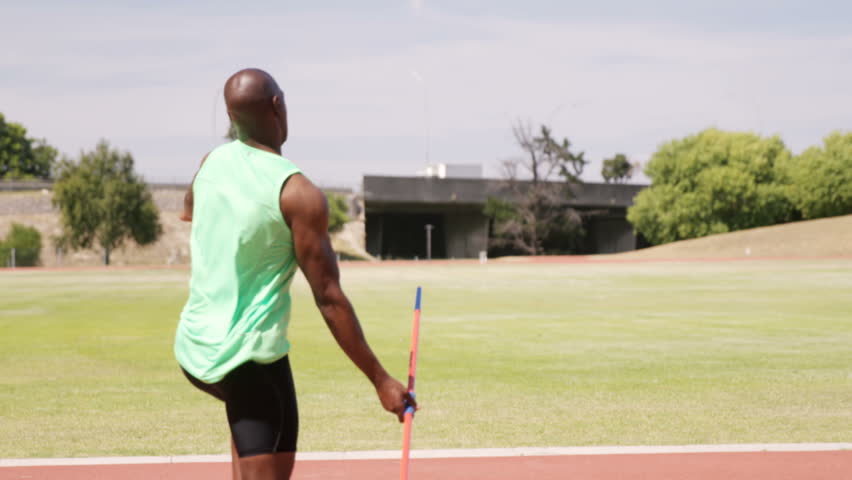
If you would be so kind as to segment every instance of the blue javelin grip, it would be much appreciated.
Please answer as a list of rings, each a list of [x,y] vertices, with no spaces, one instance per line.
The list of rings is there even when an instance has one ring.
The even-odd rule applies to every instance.
[[[406,407],[403,414],[406,414],[411,413],[412,417],[414,416],[415,412],[415,408],[411,405],[409,404],[408,400],[405,401]],[[416,401],[416,396],[414,392],[410,392],[411,397]]]

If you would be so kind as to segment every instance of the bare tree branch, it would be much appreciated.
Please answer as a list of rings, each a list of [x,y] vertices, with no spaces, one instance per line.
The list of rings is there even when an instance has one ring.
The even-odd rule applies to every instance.
[[[519,252],[532,255],[543,254],[548,248],[563,251],[570,247],[554,245],[558,238],[569,242],[581,230],[581,217],[566,204],[573,194],[571,186],[580,183],[579,176],[585,165],[583,153],[575,154],[570,151],[570,143],[566,137],[560,143],[554,139],[549,128],[542,125],[538,135],[534,135],[530,124],[517,120],[512,127],[512,133],[524,156],[506,159],[501,162],[504,178],[504,192],[510,199],[512,215],[507,217],[503,214],[498,222],[495,218],[492,246],[509,247]],[[530,176],[523,178],[518,175],[522,172]]]

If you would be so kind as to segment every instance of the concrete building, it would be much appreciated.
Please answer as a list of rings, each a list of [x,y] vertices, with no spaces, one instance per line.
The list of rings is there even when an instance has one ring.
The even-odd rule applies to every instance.
[[[497,180],[461,178],[364,176],[363,188],[366,228],[366,249],[371,255],[382,258],[427,258],[427,225],[431,225],[431,258],[474,258],[488,249],[489,219],[482,213],[488,196],[507,199],[504,182]],[[640,246],[632,227],[626,220],[626,210],[633,202],[634,195],[646,186],[636,185],[586,183],[574,187],[574,197],[565,203],[584,214],[587,234],[581,254],[610,253],[632,250]]]

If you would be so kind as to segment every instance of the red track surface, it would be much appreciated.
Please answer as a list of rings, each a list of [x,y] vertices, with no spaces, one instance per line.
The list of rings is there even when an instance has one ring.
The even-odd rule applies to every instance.
[[[633,454],[427,459],[416,459],[411,461],[411,480],[450,480],[454,479],[499,480],[555,480],[572,479],[597,480],[852,480],[852,451],[825,451],[818,452],[687,453],[675,454]],[[205,480],[225,480],[230,478],[230,466],[225,463],[181,464],[21,467],[0,467],[0,480]],[[297,461],[293,480],[326,479],[373,480],[398,478],[399,462],[395,460],[345,460],[317,461]]]

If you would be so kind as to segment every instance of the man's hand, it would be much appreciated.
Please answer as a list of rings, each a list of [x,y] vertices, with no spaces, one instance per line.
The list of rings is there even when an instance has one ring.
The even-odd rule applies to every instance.
[[[383,407],[388,411],[397,415],[399,422],[403,422],[405,409],[409,405],[417,409],[417,404],[414,398],[408,392],[406,387],[394,378],[388,376],[376,384],[376,390]]]

